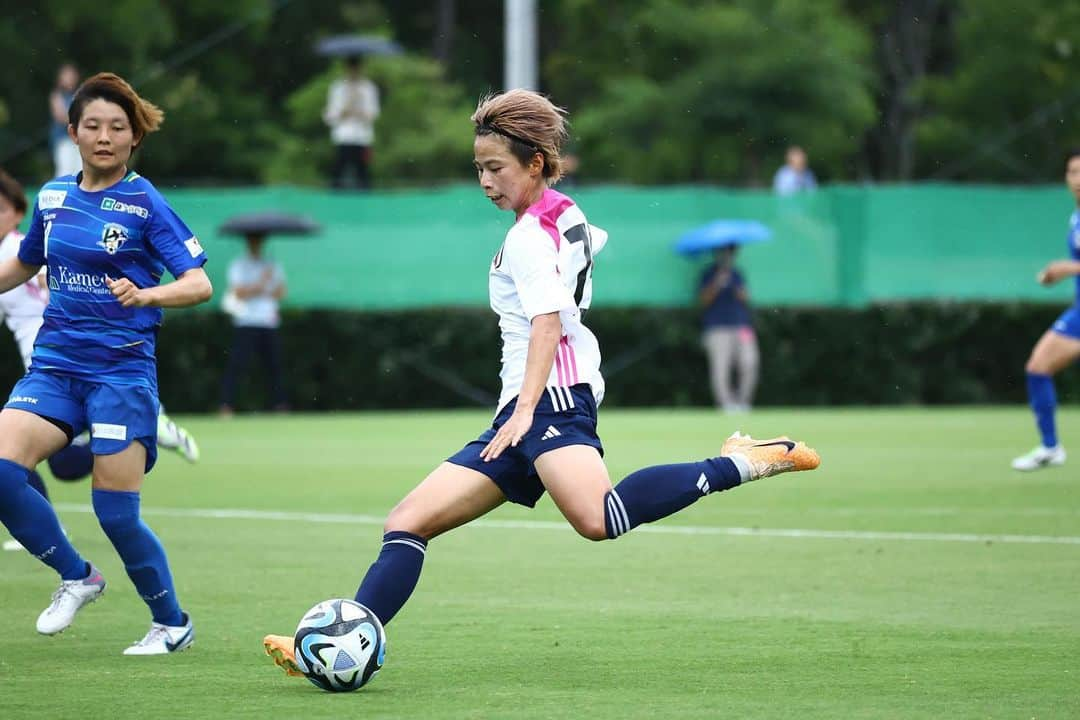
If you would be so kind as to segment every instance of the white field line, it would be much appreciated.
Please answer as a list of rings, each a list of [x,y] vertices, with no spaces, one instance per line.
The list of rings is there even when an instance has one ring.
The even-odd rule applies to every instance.
[[[668,535],[705,535],[776,538],[935,542],[1070,545],[1080,545],[1080,536],[1065,536],[877,531],[700,526],[641,525],[632,532]],[[333,514],[245,509],[194,509],[149,507],[141,509],[144,515],[171,518],[272,521],[368,525],[381,525],[385,519],[380,516],[349,514]],[[505,520],[481,519],[471,522],[468,527],[483,528],[535,530],[568,530],[567,522],[560,521]],[[55,507],[62,512],[93,513],[90,505],[60,503]]]

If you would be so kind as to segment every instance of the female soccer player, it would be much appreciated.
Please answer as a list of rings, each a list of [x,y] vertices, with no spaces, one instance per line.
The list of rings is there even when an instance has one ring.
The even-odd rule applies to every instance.
[[[1053,376],[1080,358],[1080,148],[1069,152],[1066,157],[1066,185],[1074,196],[1078,208],[1070,216],[1067,244],[1071,259],[1053,261],[1037,274],[1038,283],[1048,286],[1070,277],[1076,277],[1076,300],[1040,338],[1034,347],[1025,367],[1029,400],[1042,443],[1028,453],[1013,460],[1012,467],[1017,470],[1028,471],[1065,464],[1066,454],[1057,437],[1055,418],[1056,398]]]
[[[191,620],[178,603],[165,553],[158,539],[139,517],[139,494],[144,476],[156,462],[157,400],[155,339],[163,308],[189,306],[209,300],[213,289],[202,267],[206,258],[197,240],[148,181],[126,168],[133,151],[149,132],[157,131],[164,114],[117,75],[101,72],[80,85],[69,108],[69,132],[82,157],[82,172],[46,183],[36,199],[31,224],[16,257],[0,263],[0,293],[27,282],[47,263],[50,297],[33,352],[31,369],[16,385],[0,415],[0,520],[18,541],[61,576],[60,587],[36,622],[39,633],[54,635],[70,625],[79,609],[105,592],[105,579],[64,537],[52,507],[26,484],[29,470],[89,428],[94,459],[92,502],[101,526],[119,554],[134,585],[151,610],[153,622],[146,636],[123,652],[132,655],[164,654],[184,649],[194,640]],[[166,268],[176,280],[158,285]]]
[[[591,540],[615,539],[640,524],[655,521],[679,511],[705,495],[786,471],[818,467],[819,455],[803,443],[781,438],[760,442],[737,433],[725,442],[720,456],[696,462],[649,467],[633,473],[613,488],[602,458],[602,446],[596,432],[597,408],[604,391],[597,340],[582,322],[582,311],[590,305],[592,260],[607,236],[592,226],[570,198],[549,188],[561,176],[560,149],[566,136],[564,111],[536,92],[515,90],[483,99],[471,119],[475,125],[474,156],[481,189],[496,207],[514,212],[516,220],[489,266],[490,303],[499,318],[502,337],[502,390],[494,425],[443,463],[391,511],[386,523],[381,553],[364,578],[355,597],[388,624],[413,592],[430,539],[490,512],[507,500],[532,507],[546,490],[576,532]],[[272,635],[263,640],[267,651],[289,674],[296,674],[292,638]]]

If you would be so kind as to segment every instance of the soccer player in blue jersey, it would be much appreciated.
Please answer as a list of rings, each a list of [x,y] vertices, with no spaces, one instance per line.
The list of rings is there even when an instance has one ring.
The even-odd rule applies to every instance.
[[[583,311],[591,305],[593,258],[606,242],[606,233],[590,225],[575,201],[549,187],[561,177],[561,147],[567,135],[563,111],[537,92],[514,90],[482,100],[472,118],[475,127],[474,162],[482,190],[497,208],[513,212],[516,218],[489,267],[489,297],[502,331],[502,391],[493,425],[437,467],[393,509],[385,522],[382,549],[354,596],[386,625],[409,599],[418,581],[429,541],[510,501],[532,508],[546,491],[574,530],[591,541],[614,540],[638,526],[672,515],[708,495],[783,472],[815,469],[821,460],[814,450],[787,437],[760,441],[736,433],[725,441],[718,454],[697,462],[657,465],[640,469],[612,486],[597,433],[597,408],[604,394],[598,340],[583,323]],[[299,675],[291,636],[269,635],[263,640],[266,652],[291,675]]]
[[[1049,286],[1068,278],[1074,278],[1076,285],[1075,301],[1040,338],[1033,349],[1025,367],[1029,400],[1041,439],[1041,444],[1028,453],[1013,459],[1012,466],[1015,470],[1028,471],[1065,464],[1066,453],[1058,438],[1055,419],[1056,399],[1053,376],[1080,359],[1080,148],[1067,153],[1065,183],[1075,199],[1078,208],[1070,216],[1067,242],[1070,259],[1053,261],[1037,274],[1038,283]]]
[[[47,264],[50,296],[27,373],[16,385],[0,415],[0,522],[34,555],[60,575],[60,586],[36,622],[39,633],[54,635],[69,626],[80,608],[98,598],[106,588],[101,574],[65,538],[52,507],[26,483],[30,469],[71,442],[72,438],[88,429],[94,458],[92,500],[96,516],[153,616],[150,632],[123,652],[132,655],[165,654],[185,649],[194,639],[191,619],[179,606],[164,548],[139,515],[140,491],[144,476],[155,464],[158,405],[154,343],[164,308],[191,306],[208,300],[213,290],[202,266],[207,260],[198,241],[150,182],[127,168],[133,150],[160,125],[164,113],[138,95],[125,80],[111,73],[100,73],[82,83],[69,108],[69,133],[83,157],[82,172],[48,182],[38,194],[29,230],[16,257],[0,263],[0,293],[26,282]],[[176,280],[160,284],[165,269]]]

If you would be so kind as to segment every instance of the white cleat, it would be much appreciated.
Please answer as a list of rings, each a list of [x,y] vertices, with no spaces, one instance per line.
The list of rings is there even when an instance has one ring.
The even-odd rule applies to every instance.
[[[38,632],[47,635],[53,635],[61,632],[71,625],[77,612],[84,606],[97,600],[105,592],[106,582],[97,568],[91,565],[90,573],[85,579],[70,581],[61,581],[60,587],[53,593],[51,604],[39,616],[36,626]]]
[[[176,451],[190,463],[196,463],[200,457],[200,452],[197,444],[192,435],[185,429],[176,424],[166,413],[158,413],[157,442],[159,446]]]
[[[1066,459],[1066,452],[1060,444],[1052,448],[1048,448],[1040,445],[1028,453],[1014,459],[1011,464],[1014,470],[1027,472],[1053,466],[1060,466],[1064,464]]]
[[[168,626],[157,623],[152,623],[150,630],[144,638],[124,650],[123,655],[161,655],[180,652],[191,646],[194,640],[194,632],[191,618],[185,612],[184,616],[185,624],[180,626]]]
[[[25,549],[23,545],[17,540],[13,538],[4,541],[2,545],[3,551],[19,551]]]

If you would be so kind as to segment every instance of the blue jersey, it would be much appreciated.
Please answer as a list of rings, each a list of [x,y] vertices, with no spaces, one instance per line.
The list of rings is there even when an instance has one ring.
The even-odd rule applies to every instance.
[[[1070,218],[1069,223],[1068,245],[1071,258],[1076,261],[1080,262],[1080,209],[1073,212]],[[1076,289],[1076,294],[1075,303],[1080,307],[1080,275],[1075,277]]]
[[[38,194],[29,229],[19,248],[19,260],[28,265],[47,265],[50,296],[33,353],[31,369],[51,371],[107,383],[156,388],[155,340],[164,313],[158,307],[124,308],[107,287],[106,278],[127,278],[139,288],[157,286],[166,268],[175,278],[207,261],[198,240],[149,181],[131,171],[121,181],[102,191],[89,192],[79,189],[75,176],[60,177],[46,184]]]

